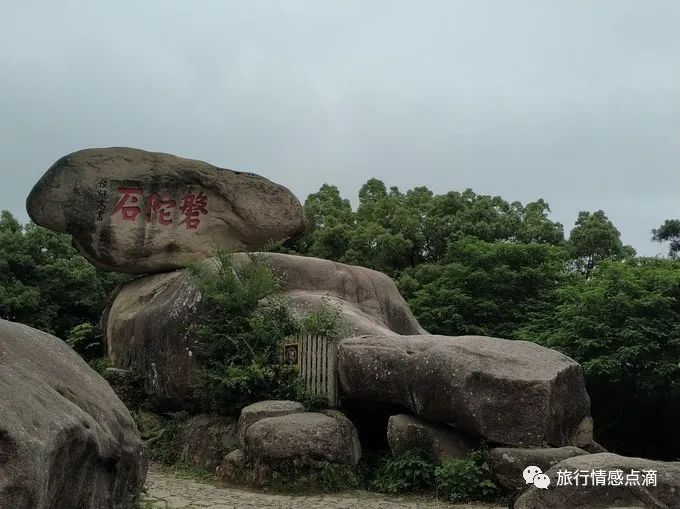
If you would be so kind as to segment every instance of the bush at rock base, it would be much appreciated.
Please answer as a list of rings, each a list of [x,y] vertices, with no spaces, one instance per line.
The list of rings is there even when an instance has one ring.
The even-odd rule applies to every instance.
[[[498,494],[497,486],[490,480],[491,475],[486,461],[485,452],[481,450],[472,453],[469,458],[461,458],[445,460],[441,465],[435,468],[435,480],[437,493],[443,498],[455,503],[476,500],[486,500]]]
[[[433,492],[438,497],[455,503],[493,499],[500,494],[491,479],[491,475],[486,460],[486,451],[482,449],[474,451],[466,458],[449,459],[436,466],[429,461],[425,452],[415,449],[381,459],[368,487],[384,493],[394,494],[401,493],[422,493]]]
[[[361,477],[357,468],[353,465],[322,462],[315,465],[301,466],[293,462],[280,464],[274,469],[260,462],[246,459],[242,454],[231,467],[227,480],[228,484],[242,486],[254,487],[280,493],[297,494],[321,492],[326,493],[357,489],[361,487]]]
[[[398,493],[414,493],[429,490],[434,486],[434,465],[427,460],[423,452],[416,450],[410,450],[403,453],[389,457],[385,460],[375,473],[372,485],[377,491],[393,494]]]

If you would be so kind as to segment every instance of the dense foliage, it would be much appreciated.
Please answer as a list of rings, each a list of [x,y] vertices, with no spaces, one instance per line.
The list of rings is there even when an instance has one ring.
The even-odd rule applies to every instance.
[[[490,470],[486,460],[486,454],[484,450],[472,451],[468,458],[459,458],[446,460],[440,465],[435,468],[435,479],[437,492],[440,496],[454,503],[468,502],[475,500],[486,500],[492,498],[498,494],[498,489],[492,480]]]
[[[680,438],[676,432],[680,411],[676,403],[680,395],[680,263],[672,260],[636,258],[623,261],[606,261],[599,264],[589,278],[574,278],[555,293],[555,306],[546,313],[534,316],[520,331],[519,335],[563,351],[581,363],[588,381],[588,390],[593,402],[593,415],[599,426],[598,432],[614,450],[631,454],[643,453],[659,457],[675,457],[680,450]]]
[[[432,464],[421,451],[415,449],[385,457],[375,472],[370,486],[378,491],[391,494],[404,493],[419,493],[434,491],[439,497],[456,503],[490,499],[499,493],[492,479],[486,459],[486,452],[482,449],[473,452],[466,458],[461,458],[445,460],[439,465]]]
[[[62,338],[73,337],[83,354],[96,356],[98,352],[90,344],[90,340],[97,342],[96,327],[108,295],[118,283],[124,280],[124,276],[99,271],[83,258],[71,244],[69,236],[56,233],[33,224],[21,225],[8,211],[1,211],[0,216],[0,318],[22,323],[56,335]]]
[[[257,401],[272,399],[297,399],[312,407],[318,407],[321,401],[305,390],[296,368],[282,361],[282,344],[287,337],[302,331],[319,334],[326,334],[333,338],[342,325],[341,316],[325,301],[301,322],[292,315],[288,305],[280,296],[281,279],[266,262],[266,255],[258,253],[249,254],[247,262],[237,264],[230,252],[216,250],[213,268],[199,263],[190,268],[201,291],[214,305],[204,322],[193,327],[197,343],[195,350],[203,364],[202,383],[197,389],[202,410],[230,415]]]
[[[390,494],[403,493],[417,493],[432,489],[434,485],[434,466],[420,450],[410,450],[397,455],[386,457],[375,473],[372,485],[377,491]]]

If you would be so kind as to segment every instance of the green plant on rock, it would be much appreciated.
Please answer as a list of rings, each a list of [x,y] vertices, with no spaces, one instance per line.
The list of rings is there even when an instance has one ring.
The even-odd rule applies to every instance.
[[[201,386],[197,388],[199,399],[204,410],[228,415],[236,413],[246,406],[254,402],[269,399],[296,399],[300,393],[298,373],[293,366],[282,364],[265,364],[257,362],[253,362],[247,365],[240,365],[215,361],[203,373]]]
[[[298,332],[300,327],[280,295],[282,278],[266,263],[266,254],[250,253],[246,258],[235,258],[233,254],[222,250],[216,250],[213,268],[203,263],[189,267],[201,292],[213,305],[205,321],[190,329],[196,341],[195,351],[203,364],[202,383],[197,389],[198,400],[203,410],[227,414],[235,413],[248,404],[264,399],[296,399],[301,395],[300,380],[294,367],[284,364],[281,358],[281,344],[285,338]]]
[[[455,503],[489,499],[498,493],[495,485],[490,479],[490,474],[484,451],[479,450],[472,453],[469,458],[450,459],[445,461],[434,469],[436,489],[439,496]]]
[[[384,460],[375,473],[371,486],[380,492],[393,494],[400,493],[415,493],[429,490],[434,486],[435,478],[435,466],[428,461],[422,451],[416,450],[410,450],[403,453],[391,456]]]
[[[342,312],[340,306],[332,303],[330,297],[324,295],[316,307],[312,312],[306,315],[301,321],[302,330],[309,334],[321,335],[332,341],[338,341],[348,330],[348,325],[343,321]]]

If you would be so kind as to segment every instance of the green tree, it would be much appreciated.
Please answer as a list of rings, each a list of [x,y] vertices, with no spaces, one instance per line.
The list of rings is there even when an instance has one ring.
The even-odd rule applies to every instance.
[[[540,243],[521,244],[517,243],[486,242],[469,236],[450,243],[445,260],[441,263],[420,265],[405,272],[399,282],[400,289],[408,299],[413,311],[422,325],[431,333],[450,335],[475,334],[515,338],[517,329],[531,314],[541,312],[551,307],[554,292],[568,275],[566,269],[567,252],[564,247]]]
[[[618,258],[628,255],[634,255],[634,250],[629,246],[624,247],[620,238],[620,233],[601,209],[593,213],[585,211],[579,212],[578,218],[570,234],[569,243],[577,268],[587,275],[592,271],[598,261],[608,258]]]
[[[680,220],[674,219],[672,220],[667,220],[658,228],[652,230],[652,240],[662,243],[665,242],[669,242],[669,256],[674,259],[677,259],[680,254]]]
[[[84,323],[97,324],[106,301],[106,297],[119,282],[126,279],[122,276],[98,271],[71,246],[69,236],[56,233],[33,224],[22,226],[7,210],[0,213],[0,317],[9,320],[26,324],[66,339],[73,328]]]
[[[328,259],[337,260],[341,257],[347,249],[350,241],[349,229],[353,223],[353,214],[349,200],[341,198],[338,187],[324,184],[317,193],[310,194],[305,201],[304,208],[308,224],[306,233],[294,244],[294,250],[310,255]]]
[[[555,293],[556,305],[551,312],[536,314],[518,331],[518,335],[562,351],[582,364],[587,381],[598,438],[607,446],[627,454],[640,454],[666,458],[674,456],[680,448],[677,426],[680,411],[676,403],[680,394],[680,264],[674,261],[649,258],[601,261],[593,270],[590,278],[572,277]]]

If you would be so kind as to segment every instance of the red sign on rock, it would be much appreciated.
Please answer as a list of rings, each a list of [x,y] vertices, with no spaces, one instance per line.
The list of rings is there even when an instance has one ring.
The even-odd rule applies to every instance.
[[[177,209],[177,202],[167,193],[162,194],[152,193],[145,198],[145,222],[151,223],[154,217],[158,217],[158,223],[164,226],[173,224],[172,209]],[[207,215],[207,203],[208,197],[200,191],[198,193],[186,192],[182,198],[179,212],[184,218],[178,224],[184,224],[187,229],[197,229],[200,223],[200,215]],[[116,203],[110,215],[114,216],[120,212],[123,220],[134,221],[142,212],[142,205],[144,192],[143,188],[129,187],[119,187],[120,198]]]

